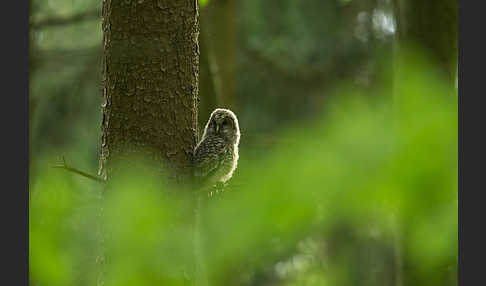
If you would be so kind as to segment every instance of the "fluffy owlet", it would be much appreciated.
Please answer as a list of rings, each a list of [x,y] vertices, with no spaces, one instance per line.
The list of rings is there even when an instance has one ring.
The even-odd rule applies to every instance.
[[[237,118],[233,112],[227,109],[222,109],[218,108],[213,111],[205,127],[201,140],[195,149],[194,156],[194,174],[197,180],[202,183],[207,184],[224,183],[231,178],[233,173],[237,166],[238,156],[238,147],[240,136],[240,132]]]

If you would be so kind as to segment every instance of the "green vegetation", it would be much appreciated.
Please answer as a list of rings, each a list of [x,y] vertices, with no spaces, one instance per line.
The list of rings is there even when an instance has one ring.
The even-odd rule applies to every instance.
[[[239,168],[225,191],[204,199],[200,210],[201,222],[199,229],[202,257],[210,285],[457,285],[457,97],[426,63],[413,57],[405,59],[395,70],[383,69],[382,78],[395,73],[393,94],[388,88],[358,89],[344,81],[334,89],[332,99],[320,107],[319,116],[295,123],[282,129],[273,147],[263,154],[246,146],[244,129],[242,136]],[[37,178],[31,185],[29,220],[30,269],[32,285],[94,285],[96,279],[97,237],[100,232],[104,234],[105,264],[105,285],[190,285],[194,279],[195,256],[194,251],[195,238],[193,192],[168,186],[142,169],[113,179],[106,187],[101,212],[99,195],[103,188],[101,184],[62,170],[49,168],[47,164],[36,170]],[[46,156],[50,162],[61,154],[55,152]],[[384,80],[383,86],[392,86],[391,82]]]
[[[65,155],[68,165],[95,175],[100,157],[103,87],[102,5],[108,1],[88,0],[30,0],[30,79],[29,114],[30,130],[29,273],[31,286],[204,285],[205,276],[211,286],[258,285],[272,286],[317,285],[389,285],[404,286],[457,285],[458,188],[457,92],[452,79],[457,77],[457,3],[452,1],[338,0],[240,0],[200,0],[199,120],[200,130],[214,107],[227,107],[237,114],[241,130],[240,159],[235,174],[223,192],[202,195],[201,202],[196,199],[201,190],[171,185],[151,172],[156,166],[145,158],[128,159],[130,166],[104,184],[52,166],[59,165]],[[157,5],[156,10],[173,0],[119,2],[135,11],[138,5]]]

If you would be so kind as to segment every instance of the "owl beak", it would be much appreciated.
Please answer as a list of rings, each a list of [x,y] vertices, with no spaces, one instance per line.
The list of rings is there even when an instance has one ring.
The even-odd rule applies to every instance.
[[[216,131],[218,134],[219,130],[219,125],[216,125]]]

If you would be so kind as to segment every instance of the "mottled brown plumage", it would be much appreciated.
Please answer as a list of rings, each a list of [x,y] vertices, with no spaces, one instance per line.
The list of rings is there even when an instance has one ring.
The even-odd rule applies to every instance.
[[[225,109],[215,109],[212,113],[206,125],[201,141],[197,146],[194,153],[194,175],[199,182],[206,184],[224,183],[230,179],[237,166],[238,156],[238,147],[240,136],[238,121],[235,115],[232,111]]]

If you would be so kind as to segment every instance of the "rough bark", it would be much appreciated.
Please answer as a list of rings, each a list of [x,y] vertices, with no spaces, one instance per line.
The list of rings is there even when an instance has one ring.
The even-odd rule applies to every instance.
[[[197,115],[199,63],[199,47],[198,43],[199,23],[198,0],[154,0],[120,1],[104,0],[102,13],[103,45],[104,60],[103,64],[102,133],[99,175],[105,178],[113,176],[115,169],[113,162],[128,160],[133,153],[145,155],[149,159],[160,164],[160,174],[172,181],[181,183],[190,178],[192,154],[197,141]],[[104,265],[103,226],[100,226],[98,238],[99,246],[97,263],[98,270],[97,285],[103,285]],[[103,197],[100,193],[100,203],[103,204]],[[100,222],[103,214],[100,207]]]
[[[102,138],[99,174],[105,177],[111,172],[113,159],[119,159],[135,150],[142,153],[149,158],[172,170],[169,177],[182,181],[190,174],[192,153],[197,139],[197,108],[199,57],[198,35],[199,31],[198,8],[197,0],[113,1],[105,0],[103,4],[103,37],[104,59],[103,67]]]
[[[458,37],[458,4],[456,0],[430,0],[426,1],[420,0],[394,0],[394,12],[397,24],[397,35],[399,46],[405,46],[412,44],[417,45],[426,51],[427,55],[451,82],[455,82],[457,69]]]

